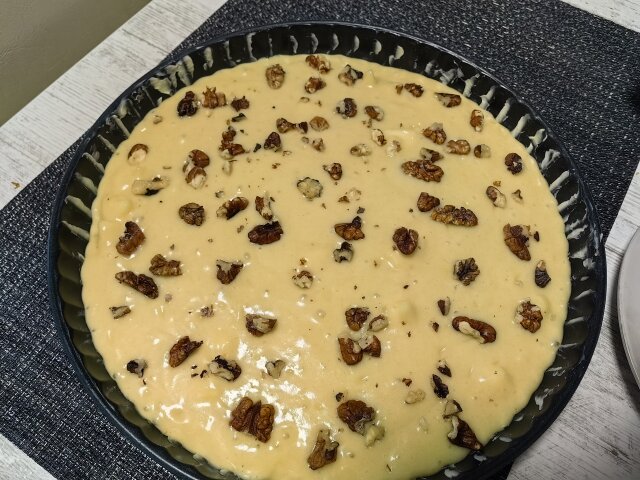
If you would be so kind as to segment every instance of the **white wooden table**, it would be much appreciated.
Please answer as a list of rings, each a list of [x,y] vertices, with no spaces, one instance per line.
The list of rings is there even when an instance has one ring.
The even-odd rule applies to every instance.
[[[206,19],[224,4],[225,0],[190,0],[188,9],[173,0],[154,0],[85,57],[0,128],[0,209],[76,140],[126,87],[153,67]],[[609,288],[602,332],[588,371],[571,401],[547,432],[516,461],[509,478],[514,480],[549,479],[640,479],[640,391],[628,371],[618,329],[614,289],[622,256],[631,237],[640,224],[640,168],[635,174],[630,188],[606,243]],[[564,0],[570,4],[640,32],[640,0]],[[54,478],[0,434],[0,479],[52,480]],[[72,108],[79,103],[84,106],[80,111]],[[145,32],[144,40],[137,32]]]

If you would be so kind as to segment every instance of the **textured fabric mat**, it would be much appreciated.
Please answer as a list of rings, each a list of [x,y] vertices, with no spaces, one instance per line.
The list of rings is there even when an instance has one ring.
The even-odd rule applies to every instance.
[[[440,0],[427,3],[392,0],[370,0],[366,2],[294,0],[263,1],[231,0],[182,43],[181,48],[196,45],[213,36],[243,28],[289,20],[334,19],[384,26],[411,33],[452,49],[496,75],[533,105],[554,130],[578,164],[592,191],[605,234],[610,230],[636,166],[640,142],[637,127],[640,114],[640,80],[634,77],[640,70],[640,35],[559,2],[523,0],[478,0],[474,2]],[[77,142],[31,183],[0,213],[0,432],[59,479],[113,479],[174,478],[130,443],[102,416],[76,378],[64,354],[50,314],[46,284],[46,239],[50,210],[60,179],[78,144]]]

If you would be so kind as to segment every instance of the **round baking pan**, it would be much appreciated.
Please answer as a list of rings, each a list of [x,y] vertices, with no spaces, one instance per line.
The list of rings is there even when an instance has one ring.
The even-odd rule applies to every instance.
[[[138,414],[132,403],[124,397],[104,367],[85,321],[81,292],[80,270],[91,224],[90,209],[106,165],[114,151],[148,112],[179,89],[219,70],[279,54],[340,54],[418,73],[451,86],[493,114],[532,154],[558,203],[568,241],[571,270],[571,292],[563,338],[554,361],[528,403],[504,430],[496,434],[480,453],[473,454],[424,479],[487,479],[506,467],[550,426],[574,393],[587,368],[597,341],[603,316],[606,283],[605,258],[598,221],[591,199],[577,168],[553,133],[535,111],[515,93],[485,71],[450,51],[418,38],[377,27],[338,23],[305,22],[270,26],[216,38],[198,47],[172,56],[125,91],[103,114],[87,132],[63,179],[53,210],[48,242],[50,295],[54,319],[58,326],[66,351],[80,379],[102,411],[130,441],[178,477],[222,479],[238,478],[231,472],[221,471],[170,440]]]

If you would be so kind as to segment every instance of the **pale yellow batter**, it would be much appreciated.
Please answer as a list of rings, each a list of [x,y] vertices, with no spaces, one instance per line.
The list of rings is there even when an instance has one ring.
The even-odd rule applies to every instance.
[[[326,74],[310,67],[303,56],[281,56],[221,71],[177,93],[148,115],[119,147],[109,163],[92,208],[93,221],[82,274],[87,320],[96,346],[123,393],[160,430],[212,464],[251,479],[404,479],[434,472],[470,453],[447,440],[452,421],[443,418],[445,400],[437,397],[429,381],[437,373],[464,411],[458,416],[472,428],[481,443],[485,443],[526,404],[554,357],[561,338],[570,288],[567,242],[557,204],[531,156],[485,111],[482,131],[470,126],[471,111],[479,107],[463,97],[462,104],[446,108],[434,93],[455,91],[418,75],[339,56],[329,57],[332,69]],[[384,313],[390,325],[375,333],[381,344],[380,358],[368,355],[351,367],[342,360],[337,338],[349,333],[344,312],[354,306],[370,308],[370,318]],[[267,443],[229,427],[231,413],[243,396],[275,406],[275,423]],[[362,400],[376,410],[375,423],[385,435],[367,447],[364,437],[350,430],[337,416],[337,405],[349,399]],[[415,206],[421,191],[440,198],[441,204],[472,209],[478,220],[476,227],[440,224]],[[227,103],[244,96],[251,103],[238,123],[229,121],[239,113],[228,105],[211,109],[200,106],[193,116],[178,117],[176,107],[190,89],[201,103],[207,86],[225,94]],[[261,246],[249,241],[248,231],[267,222],[255,209],[254,198],[266,193],[273,199],[270,206],[284,233],[279,241]],[[426,182],[402,172],[402,163],[419,160],[421,147],[435,150],[444,155],[436,164],[445,172],[440,182]],[[317,116],[326,118],[329,129],[281,132],[281,151],[259,149],[282,117],[295,124]],[[339,442],[336,461],[312,472],[307,463],[320,427],[329,430],[332,440]],[[365,238],[351,241],[353,260],[337,263],[333,253],[343,240],[334,230],[336,224],[350,222],[359,212]],[[529,226],[540,240],[529,239],[530,261],[520,259],[507,248],[503,235],[504,224]],[[451,327],[453,317],[464,316],[490,323],[496,330],[496,342],[484,343]],[[151,299],[113,278],[123,270],[147,274],[158,285],[159,297]],[[422,134],[422,130],[441,122],[449,140],[467,139],[472,152],[466,155],[451,153]],[[136,222],[144,232],[145,240],[130,257],[115,251],[126,221]],[[518,323],[515,310],[525,298],[541,308],[541,328],[533,334]],[[195,148],[210,156],[205,178],[186,183],[183,166]],[[237,362],[243,372],[233,382],[209,373],[200,375],[217,355]],[[169,349],[183,336],[204,343],[176,368],[169,366]],[[418,232],[418,248],[408,256],[395,249],[392,237],[400,226]],[[278,318],[274,330],[262,336],[252,335],[245,326],[246,313]],[[156,254],[181,262],[181,276],[156,276],[148,270]],[[238,131],[233,141],[249,151],[226,161],[218,148],[228,124]],[[452,272],[456,261],[473,257],[481,273],[466,287]],[[204,206],[205,218],[201,226],[186,224],[177,213],[180,207],[191,202]],[[238,196],[247,198],[250,204],[231,219],[215,215],[222,203]],[[216,277],[218,260],[244,264],[234,281],[223,285]],[[277,90],[268,86],[264,69],[278,63],[285,71],[284,83]],[[351,86],[337,79],[346,62],[365,74]],[[542,289],[534,283],[534,268],[543,259],[552,282]],[[354,98],[358,113],[350,119],[335,111],[342,99]],[[510,152],[523,157],[523,170],[514,176],[503,161]],[[497,180],[505,197],[498,208],[484,192]],[[305,269],[314,276],[310,288],[301,288],[291,277]],[[279,359],[286,363],[278,379],[267,374],[265,363]],[[126,364],[134,358],[148,363],[141,377],[126,370]],[[322,167],[337,162],[343,167],[342,179],[334,181]],[[311,94],[304,90],[309,77],[320,77],[327,85]],[[408,88],[396,93],[396,84],[420,84],[425,92],[416,98]],[[364,106],[378,106],[385,112],[382,120],[369,120]],[[140,195],[142,182],[155,179],[156,195]],[[472,151],[479,143],[490,146],[489,158],[477,158]],[[115,319],[109,307],[128,306],[131,312]],[[443,316],[436,302],[449,296],[451,310]],[[451,378],[437,372],[440,359],[451,369]],[[297,186],[306,176],[323,186],[317,198],[317,184]],[[378,143],[371,130],[380,129],[387,143]],[[128,151],[137,143],[148,146],[130,156]],[[322,137],[324,150],[316,150]]]

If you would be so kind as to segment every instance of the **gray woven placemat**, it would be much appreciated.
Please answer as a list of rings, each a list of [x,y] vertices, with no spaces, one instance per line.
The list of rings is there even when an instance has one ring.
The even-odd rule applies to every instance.
[[[571,156],[576,160],[592,192],[605,234],[610,230],[636,166],[640,142],[637,127],[640,114],[640,86],[635,76],[640,70],[640,35],[559,2],[523,0],[440,0],[427,3],[396,0],[370,0],[366,2],[294,0],[267,1],[231,0],[182,43],[182,47],[189,47],[226,32],[259,25],[290,20],[338,20],[381,25],[419,36],[450,48],[499,77],[533,105],[563,141]],[[0,213],[0,432],[59,479],[121,479],[174,478],[130,443],[102,416],[76,378],[64,354],[50,315],[46,285],[46,237],[50,211],[61,177],[77,146],[77,142],[31,183]]]

